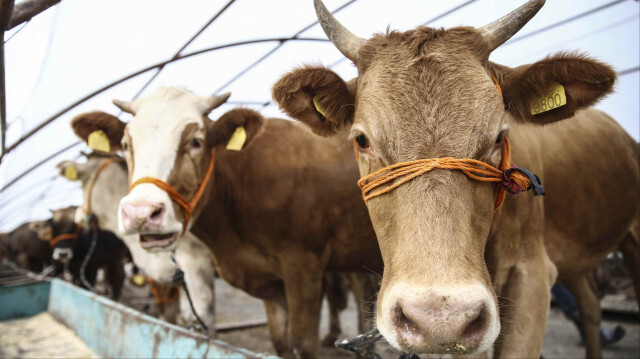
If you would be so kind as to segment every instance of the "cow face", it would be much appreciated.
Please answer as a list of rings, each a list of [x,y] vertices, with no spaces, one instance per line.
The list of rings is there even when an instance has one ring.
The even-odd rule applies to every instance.
[[[331,134],[349,125],[355,142],[361,176],[365,176],[390,165],[421,159],[447,157],[475,159],[497,166],[504,137],[513,122],[548,123],[572,116],[577,109],[592,104],[611,89],[616,75],[610,68],[580,55],[560,54],[533,64],[511,69],[490,63],[488,59],[491,52],[521,28],[538,10],[545,1],[531,1],[508,15],[480,29],[461,27],[447,30],[422,27],[410,31],[379,34],[368,40],[357,38],[336,21],[319,0],[314,0],[319,20],[331,40],[358,68],[358,77],[347,83],[329,70],[321,67],[304,67],[290,72],[274,85],[273,96],[285,113],[309,125],[317,134]],[[383,195],[370,199],[367,204],[384,260],[384,274],[378,298],[377,326],[392,346],[407,352],[426,353],[470,353],[488,350],[498,336],[500,329],[497,302],[484,258],[484,251],[492,220],[497,186],[471,180],[459,171],[435,170],[422,175]],[[564,85],[568,104],[555,110],[533,116],[529,111],[529,100],[555,82]]]
[[[212,159],[212,148],[227,142],[238,126],[244,126],[247,138],[244,146],[248,145],[261,126],[262,118],[247,116],[241,118],[225,116],[214,122],[207,118],[208,113],[226,101],[230,94],[211,97],[199,96],[180,88],[166,88],[162,87],[152,96],[126,103],[114,101],[122,110],[135,114],[133,118],[126,126],[121,142],[128,168],[130,185],[144,178],[152,178],[160,181],[174,189],[184,200],[191,201],[203,182]],[[142,247],[152,251],[165,251],[174,249],[181,234],[199,214],[207,200],[207,190],[213,184],[215,175],[211,175],[205,186],[204,195],[193,210],[192,217],[184,228],[185,210],[181,205],[156,183],[143,183],[135,185],[121,201],[118,212],[119,228],[122,233],[131,234],[139,233]],[[75,121],[89,125],[92,120],[81,115]]]
[[[53,247],[52,258],[56,261],[64,263],[73,258],[73,250],[78,238],[78,227],[74,220],[76,209],[75,205],[67,208],[58,209],[52,211],[52,218],[42,221],[31,222],[29,228],[38,233],[38,237],[42,240],[49,241]]]

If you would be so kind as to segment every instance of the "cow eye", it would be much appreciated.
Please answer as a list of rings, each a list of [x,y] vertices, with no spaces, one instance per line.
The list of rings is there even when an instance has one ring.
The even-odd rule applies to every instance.
[[[363,149],[365,149],[369,147],[369,142],[366,136],[362,134],[360,134],[355,137],[355,140],[360,148]]]
[[[124,140],[121,144],[123,151],[126,151],[124,152],[128,151],[128,143],[125,141]]]
[[[502,142],[503,136],[502,132],[500,132],[495,142],[497,144],[501,144]]]
[[[190,143],[190,148],[194,149],[198,149],[202,147],[202,142],[201,140],[197,138],[193,138]]]

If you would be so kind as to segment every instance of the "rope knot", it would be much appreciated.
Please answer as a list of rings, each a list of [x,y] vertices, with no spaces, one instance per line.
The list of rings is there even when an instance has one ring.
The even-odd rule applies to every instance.
[[[504,172],[504,179],[502,183],[508,193],[517,194],[525,191],[532,190],[534,196],[538,196],[545,195],[545,192],[541,184],[540,178],[538,176],[523,168],[513,166],[505,171]]]

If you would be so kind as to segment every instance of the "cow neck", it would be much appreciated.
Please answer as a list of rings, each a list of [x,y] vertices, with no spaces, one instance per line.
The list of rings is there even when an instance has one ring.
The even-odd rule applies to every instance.
[[[78,224],[74,224],[76,225],[76,231],[73,233],[64,233],[57,236],[51,239],[49,243],[51,247],[55,247],[60,241],[67,240],[73,240],[72,248],[73,246],[74,248],[78,241],[79,236],[82,230],[82,226]]]
[[[122,160],[119,156],[114,156],[102,162],[92,177],[88,188],[87,195],[86,205],[83,209],[84,214],[92,214],[92,195],[93,189],[100,175],[105,168],[110,164]]]
[[[481,182],[500,182],[494,204],[494,212],[502,205],[507,191],[514,194],[532,189],[535,197],[545,194],[538,177],[525,169],[516,167],[511,164],[511,149],[510,142],[507,136],[503,136],[501,152],[502,157],[498,168],[478,160],[466,158],[460,159],[449,157],[415,160],[392,165],[383,168],[360,179],[358,185],[362,191],[365,202],[377,196],[387,193],[421,175],[435,169],[460,170],[470,178]],[[502,91],[496,76],[490,73],[497,90],[502,98]],[[353,142],[358,162],[359,156],[356,142],[354,137]],[[376,191],[372,191],[381,186],[387,186]]]
[[[170,185],[162,180],[151,177],[143,177],[134,182],[129,189],[129,193],[136,186],[143,183],[149,183],[155,185],[167,193],[171,199],[183,208],[184,218],[182,234],[186,232],[187,227],[194,210],[203,194],[214,168],[215,158],[215,148],[212,148],[210,161],[204,178],[192,199],[188,201]]]

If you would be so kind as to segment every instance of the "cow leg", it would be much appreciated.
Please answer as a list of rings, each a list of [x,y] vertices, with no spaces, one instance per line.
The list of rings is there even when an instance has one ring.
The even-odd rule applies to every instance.
[[[550,292],[551,285],[555,282],[557,272],[555,267],[548,257],[542,245],[542,241],[538,241],[540,247],[536,248],[529,248],[532,252],[528,257],[524,257],[512,267],[507,282],[500,294],[500,312],[502,329],[499,337],[496,342],[494,356],[500,358],[539,358],[541,353],[547,319],[549,314]],[[538,244],[531,243],[532,247]]]
[[[122,261],[122,257],[118,255],[114,255],[107,265],[107,278],[110,285],[112,289],[112,299],[116,301],[120,299],[121,292],[125,277],[124,267]]]
[[[329,310],[329,333],[322,339],[322,346],[327,347],[333,347],[336,340],[341,333],[341,328],[339,315],[341,311],[345,309],[347,305],[347,297],[348,295],[346,285],[341,274],[333,273],[326,273],[323,277],[323,288],[327,299]]]
[[[283,265],[286,298],[288,310],[288,325],[287,332],[288,344],[294,358],[314,358],[318,342],[318,330],[322,296],[322,280],[324,268],[319,259],[314,253],[302,252],[293,254],[288,262]]]
[[[287,344],[287,306],[284,294],[284,289],[282,288],[279,290],[275,291],[277,294],[267,299],[263,300],[267,317],[269,331],[272,344],[278,356],[284,357],[287,352],[289,352]]]
[[[622,252],[624,261],[626,266],[630,272],[633,282],[637,300],[640,305],[640,253],[639,238],[635,237],[630,231],[625,236],[618,249]]]
[[[579,319],[582,324],[584,332],[584,339],[586,350],[586,358],[602,358],[600,331],[601,317],[601,311],[598,298],[590,287],[586,274],[581,276],[572,278],[564,281],[565,284],[574,296],[580,315]]]

